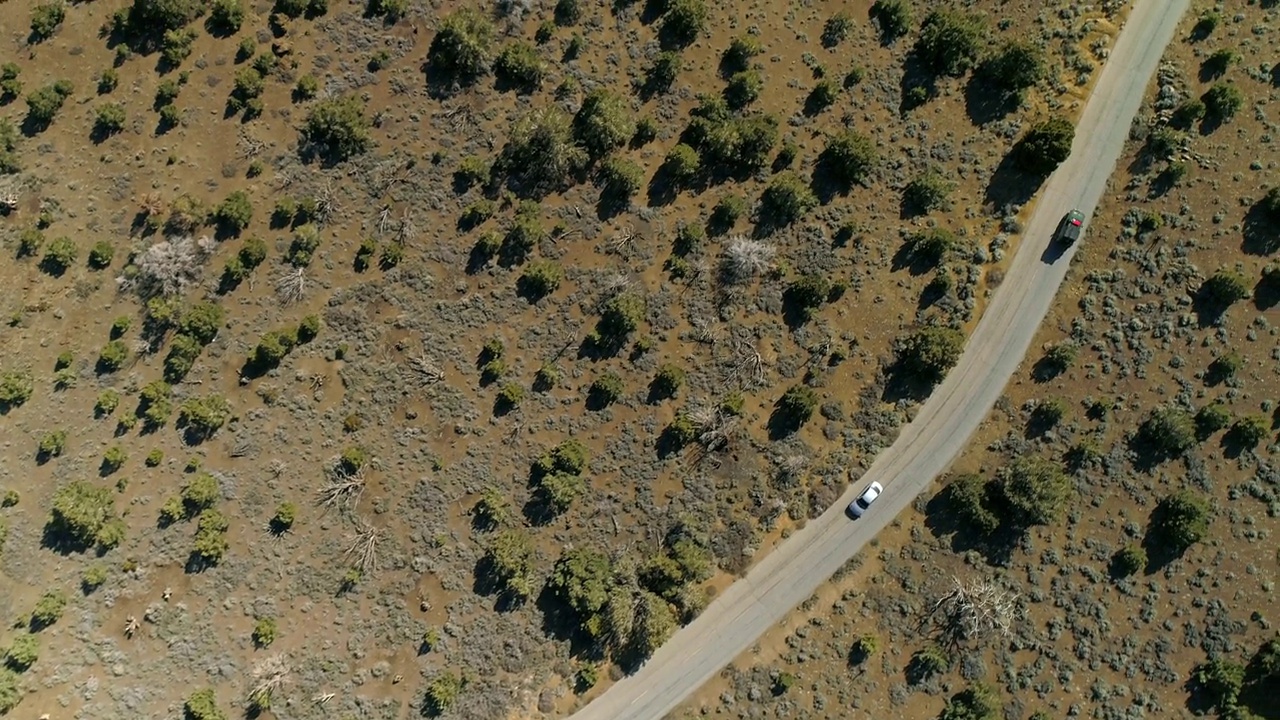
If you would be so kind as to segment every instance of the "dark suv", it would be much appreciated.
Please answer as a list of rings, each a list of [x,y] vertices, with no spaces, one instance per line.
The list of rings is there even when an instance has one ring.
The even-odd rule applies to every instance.
[[[1076,242],[1080,237],[1085,217],[1083,213],[1078,210],[1073,209],[1063,217],[1059,225],[1055,234],[1055,240],[1066,245],[1070,245]]]

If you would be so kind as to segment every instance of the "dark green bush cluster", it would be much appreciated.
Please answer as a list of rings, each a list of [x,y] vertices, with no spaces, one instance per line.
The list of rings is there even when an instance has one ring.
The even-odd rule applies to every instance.
[[[221,284],[224,290],[233,289],[246,278],[265,260],[267,253],[266,243],[257,237],[250,237],[245,240],[241,248],[235,255],[228,259],[223,269]]]
[[[229,548],[227,534],[230,524],[224,515],[216,509],[210,508],[201,512],[197,521],[197,530],[194,540],[193,553],[201,562],[209,564],[215,564],[221,560]]]
[[[200,439],[205,439],[213,434],[233,416],[229,403],[221,395],[209,395],[201,397],[192,397],[185,400],[179,408],[179,423],[185,426],[188,436]]]
[[[30,93],[25,99],[28,107],[27,120],[38,129],[46,128],[52,121],[67,99],[73,92],[73,86],[68,80],[60,80],[52,84],[44,86]]]
[[[912,209],[919,212],[926,213],[936,209],[943,209],[947,207],[949,194],[956,188],[956,184],[948,180],[936,167],[930,166],[920,175],[910,181],[904,191],[903,199],[905,204]]]
[[[65,7],[62,2],[55,0],[55,2],[37,4],[33,9],[30,27],[32,36],[38,42],[51,37],[65,18]]]
[[[668,155],[664,168],[675,183],[684,185],[699,177],[701,172],[709,172],[712,176],[749,174],[766,167],[779,138],[778,119],[768,114],[735,114],[723,97],[708,95],[700,98],[699,105],[691,111],[689,123],[681,137],[682,143]],[[683,146],[690,150],[679,150]]]
[[[793,173],[788,171],[777,174],[765,188],[761,195],[758,211],[758,219],[764,226],[779,228],[789,226],[797,221],[819,204],[818,199],[809,186]]]
[[[522,272],[518,281],[521,292],[525,294],[534,301],[542,299],[553,292],[559,287],[564,275],[563,270],[559,264],[550,260],[540,259],[529,263]]]
[[[541,84],[546,74],[546,69],[535,47],[526,41],[518,40],[505,46],[493,62],[494,73],[498,80],[526,94],[534,92]]]
[[[935,9],[925,17],[913,50],[918,59],[935,74],[955,76],[962,75],[974,66],[985,42],[986,28],[981,16],[948,9]]]
[[[586,483],[582,475],[586,469],[588,460],[587,449],[575,439],[567,439],[541,455],[533,465],[532,480],[546,506],[554,515],[566,511],[571,503],[585,491]]]
[[[819,159],[827,176],[845,190],[849,189],[852,185],[866,183],[879,161],[874,142],[871,138],[851,130],[845,130],[829,137]]]
[[[54,495],[48,529],[53,536],[79,549],[85,549],[97,545],[104,549],[115,547],[123,540],[124,522],[116,516],[113,495],[110,489],[95,486],[83,480],[75,480],[59,489]]]
[[[587,339],[590,344],[604,350],[613,350],[620,349],[630,335],[637,329],[644,318],[646,304],[643,298],[637,295],[625,292],[614,296],[605,303],[595,329]]]
[[[912,23],[912,16],[910,6],[903,0],[876,0],[870,10],[870,16],[877,23],[881,37],[886,42],[892,42],[910,31]]]
[[[428,68],[445,80],[466,85],[487,71],[491,44],[494,33],[492,24],[481,12],[469,7],[464,7],[443,18],[428,50]]]
[[[249,365],[258,371],[265,371],[277,367],[284,357],[298,345],[309,341],[315,337],[319,330],[320,324],[318,317],[308,315],[298,327],[291,330],[278,330],[270,331],[262,336],[249,357]]]
[[[666,363],[659,367],[650,385],[650,395],[656,399],[669,399],[674,397],[685,382],[687,373],[677,365]]]
[[[172,413],[172,389],[169,384],[161,380],[156,380],[143,387],[139,394],[139,402],[134,415],[144,422],[146,429],[154,430],[164,426],[168,421]]]
[[[178,320],[178,331],[173,338],[169,351],[165,359],[165,379],[172,383],[181,381],[190,371],[204,346],[212,342],[224,321],[225,314],[220,305],[207,302],[200,302],[187,309]]]
[[[966,336],[959,330],[943,326],[931,326],[922,329],[903,339],[899,344],[897,351],[897,358],[903,368],[925,383],[935,383],[941,380],[960,358]]]
[[[6,412],[22,405],[30,398],[34,389],[34,380],[28,371],[11,370],[0,373],[0,412]]]
[[[516,123],[495,165],[496,176],[509,178],[523,195],[536,196],[565,188],[587,168],[589,157],[585,149],[577,144],[575,134],[591,132],[595,125],[595,116],[584,116],[581,109],[573,122],[557,107],[547,107],[531,112]],[[610,135],[605,131],[594,139],[602,147],[608,143]]]
[[[210,687],[193,692],[184,703],[184,711],[189,720],[227,720],[226,714],[218,707],[214,692]]]
[[[322,149],[323,153],[339,161],[367,151],[372,145],[369,120],[364,115],[364,105],[359,98],[353,95],[346,95],[320,101],[312,107],[305,124],[303,134],[306,140]]]
[[[1048,175],[1069,157],[1075,134],[1075,127],[1069,119],[1059,116],[1055,116],[1033,125],[1013,149],[1014,159],[1019,167],[1028,172],[1044,175]]]
[[[78,256],[78,248],[70,238],[63,236],[55,239],[49,244],[41,261],[41,269],[53,276],[60,276],[74,265]]]

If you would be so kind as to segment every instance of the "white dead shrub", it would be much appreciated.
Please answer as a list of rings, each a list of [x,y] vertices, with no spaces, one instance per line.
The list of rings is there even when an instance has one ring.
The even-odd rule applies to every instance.
[[[751,239],[739,235],[731,238],[725,247],[720,266],[722,279],[728,284],[739,284],[748,282],[771,268],[777,249],[767,242]]]
[[[144,297],[180,295],[199,280],[203,266],[213,252],[216,242],[208,236],[195,237],[187,235],[171,238],[155,243],[136,256],[116,282],[122,291],[134,291]]]

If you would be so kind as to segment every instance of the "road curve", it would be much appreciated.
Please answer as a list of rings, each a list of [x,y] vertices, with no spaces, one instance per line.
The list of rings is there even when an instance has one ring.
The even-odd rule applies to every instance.
[[[1071,155],[1047,182],[1005,278],[968,341],[961,359],[891,446],[882,452],[862,478],[839,502],[767,554],[751,571],[720,594],[695,621],[676,633],[636,674],[622,679],[569,720],[660,720],[809,596],[945,471],[986,417],[1025,355],[1063,280],[1075,248],[1047,263],[1045,253],[1060,218],[1074,206],[1090,217],[1105,190],[1151,78],[1190,0],[1136,0],[1080,118]],[[879,480],[886,488],[869,514],[856,522],[845,517],[844,508],[870,480]]]

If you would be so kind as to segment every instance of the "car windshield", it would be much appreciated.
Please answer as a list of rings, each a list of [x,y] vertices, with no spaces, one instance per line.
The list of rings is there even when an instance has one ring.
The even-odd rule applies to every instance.
[[[868,508],[869,504],[865,497],[859,497],[856,501],[857,506],[864,510]]]

